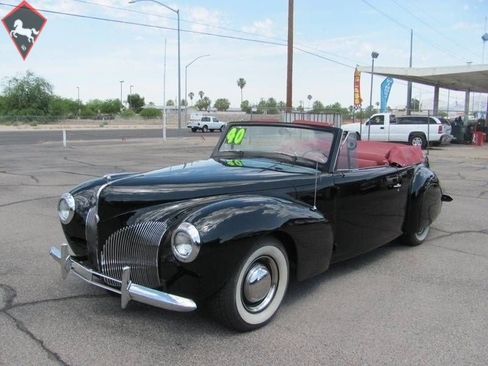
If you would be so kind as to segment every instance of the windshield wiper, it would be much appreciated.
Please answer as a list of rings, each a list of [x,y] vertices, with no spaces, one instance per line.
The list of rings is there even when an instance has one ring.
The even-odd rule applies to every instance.
[[[244,156],[244,151],[240,150],[223,150],[218,152],[220,153],[218,154],[226,154],[233,155]]]
[[[285,152],[277,151],[273,151],[274,154],[277,154],[286,156],[290,158],[294,163],[298,160],[298,156],[294,151],[294,154],[287,153]]]

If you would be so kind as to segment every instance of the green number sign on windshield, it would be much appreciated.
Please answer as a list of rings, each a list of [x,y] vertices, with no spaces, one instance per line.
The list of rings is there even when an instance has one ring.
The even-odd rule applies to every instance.
[[[234,127],[229,130],[229,131],[226,136],[226,140],[227,144],[233,144],[237,145],[241,144],[243,140],[246,133],[246,129],[244,128],[240,128]]]

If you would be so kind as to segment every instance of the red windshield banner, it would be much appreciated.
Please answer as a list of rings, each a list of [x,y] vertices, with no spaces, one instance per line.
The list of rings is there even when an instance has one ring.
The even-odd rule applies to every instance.
[[[362,103],[362,99],[360,93],[360,80],[361,74],[356,67],[354,74],[354,106],[357,110],[361,107]]]

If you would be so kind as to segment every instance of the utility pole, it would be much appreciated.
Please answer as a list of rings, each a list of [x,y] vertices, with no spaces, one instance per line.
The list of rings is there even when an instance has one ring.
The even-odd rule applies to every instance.
[[[293,30],[294,8],[294,0],[289,0],[288,21],[288,37],[287,72],[287,86],[286,109],[290,113],[292,110],[292,95],[293,73]]]

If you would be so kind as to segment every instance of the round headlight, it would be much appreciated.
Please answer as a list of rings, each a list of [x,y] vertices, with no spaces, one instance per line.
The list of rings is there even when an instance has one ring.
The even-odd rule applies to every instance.
[[[172,249],[173,253],[177,259],[184,263],[188,263],[194,260],[197,256],[199,252],[201,243],[199,234],[197,229],[192,225],[183,221],[174,232],[172,236]]]
[[[58,203],[58,215],[60,219],[63,224],[68,224],[72,219],[74,215],[75,209],[75,200],[73,196],[69,193],[64,193],[61,197]]]

